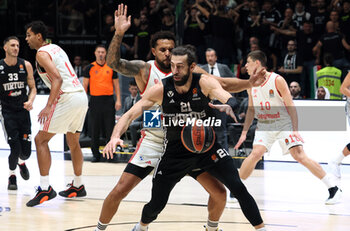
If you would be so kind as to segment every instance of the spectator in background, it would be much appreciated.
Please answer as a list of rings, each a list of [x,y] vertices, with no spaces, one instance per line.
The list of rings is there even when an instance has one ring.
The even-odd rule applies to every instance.
[[[153,32],[150,27],[149,24],[147,17],[145,14],[141,14],[140,17],[140,24],[138,28],[136,30],[136,34],[134,42],[134,51],[135,49],[134,58],[137,59],[143,60],[145,61],[150,59],[151,57],[150,40]]]
[[[163,11],[162,21],[161,30],[170,31],[173,33],[175,33],[175,17],[172,12],[169,8],[165,8]]]
[[[106,45],[108,45],[112,38],[115,32],[114,21],[113,16],[109,14],[107,14],[104,19],[104,23],[105,23],[102,29],[102,31],[104,38],[108,44]]]
[[[188,10],[186,10],[185,15],[186,15],[184,21],[184,34],[183,43],[186,44],[190,44],[196,47],[196,54],[198,59],[198,63],[202,63],[201,64],[205,63],[205,50],[206,44],[204,36],[204,31],[206,26],[204,22],[201,17],[202,15],[199,10],[195,7],[192,7]]]
[[[339,15],[339,14],[336,10],[332,10],[330,13],[329,19],[334,23],[335,30],[338,34],[340,31]]]
[[[137,85],[135,81],[136,80],[133,80],[129,82],[129,89],[130,95],[127,96],[124,101],[123,108],[123,114],[127,112],[135,103],[141,99],[141,97],[139,94]],[[142,126],[142,116],[141,116],[136,119],[132,121],[132,122],[129,126],[129,128],[131,136],[132,146],[135,147],[136,147],[137,141],[139,137],[139,135],[137,132]]]
[[[271,30],[271,26],[277,27],[277,25],[281,20],[281,14],[278,10],[274,8],[271,0],[265,0],[262,6],[262,10],[260,13],[260,17],[262,21],[263,26],[265,33],[268,36],[264,36],[262,41],[261,42],[262,47],[265,47],[274,48],[275,42],[275,34]]]
[[[260,18],[259,12],[256,10],[251,10],[246,20],[242,26],[243,32],[243,36],[247,38],[247,37],[252,38],[250,37],[255,37],[259,38],[259,40],[263,39],[264,36],[268,36],[264,30],[264,28],[262,25]],[[250,44],[247,44],[247,39],[243,40],[243,45],[245,48],[249,48]],[[244,54],[248,54],[246,52],[242,51]]]
[[[325,0],[317,0],[316,6],[317,6],[315,10],[314,8],[311,12],[311,22],[313,23],[314,27],[313,33],[318,37],[319,37],[323,34],[324,34],[326,23],[329,19],[329,14],[326,10],[326,5]]]
[[[338,100],[342,100],[342,96],[340,92],[341,80],[342,71],[337,68],[332,66],[333,60],[333,58],[331,54],[327,53],[324,55],[324,63],[325,67],[320,70],[316,72],[317,80],[317,86],[322,86],[326,87],[329,91],[330,95],[330,99]]]
[[[208,21],[210,32],[212,35],[212,46],[215,50],[217,54],[218,60],[219,62],[227,65],[231,65],[232,61],[232,55],[235,51],[234,46],[234,33],[235,25],[233,20],[227,13],[224,6],[220,6],[216,9],[215,13],[211,13],[205,8],[200,5],[197,1],[193,6],[197,8],[209,21]]]
[[[329,91],[326,87],[322,86],[318,87],[318,88],[316,92],[316,99],[321,100],[330,99],[330,95]]]
[[[343,74],[347,72],[348,69],[350,69],[350,65],[349,61],[346,60],[344,52],[343,53],[344,48],[348,50],[350,50],[350,45],[348,44],[343,36],[335,31],[335,26],[333,22],[329,21],[328,23],[327,21],[326,31],[327,31],[319,40],[313,49],[313,51],[316,55],[316,64],[320,64],[321,52],[321,47],[322,49],[323,54],[328,53],[330,53],[333,57],[334,58],[333,65],[338,68],[342,70]]]
[[[293,19],[293,11],[291,8],[287,8],[284,13],[284,19],[279,22],[277,26],[277,28],[281,29],[282,30],[294,31],[296,32],[298,30],[299,26],[298,22],[294,20]],[[275,26],[271,26],[271,28],[270,28],[276,35],[276,42],[275,47],[280,48],[279,50],[285,50],[287,46],[289,40],[293,39],[293,37],[292,35],[284,34],[280,34],[276,28]]]
[[[93,156],[92,162],[99,162],[101,159],[101,154],[99,151],[101,130],[102,132],[103,130],[107,139],[111,136],[115,122],[115,112],[121,108],[121,101],[119,83],[117,73],[112,70],[106,63],[106,48],[102,45],[97,45],[95,51],[96,61],[90,64],[85,70],[83,84],[85,90],[87,93],[89,87],[91,98],[90,96],[89,109],[89,129],[91,132],[91,148]],[[116,103],[113,96],[114,92],[116,96]]]
[[[212,75],[213,75],[221,77],[234,77],[233,73],[231,71],[227,65],[219,63],[217,63],[217,58],[215,49],[209,48],[206,51],[206,58],[207,64],[206,64],[200,67],[203,69]],[[219,110],[215,110],[216,117],[221,119],[221,127],[217,128],[214,129],[216,133],[218,141],[222,146],[224,148],[228,151],[227,132],[227,116],[225,112],[220,112]],[[220,102],[216,100],[213,104],[220,104]]]
[[[289,40],[287,46],[288,53],[284,56],[283,61],[280,66],[278,70],[278,74],[279,72],[285,79],[288,84],[289,84],[294,81],[298,82],[300,84],[303,80],[302,81],[303,63],[302,58],[297,52],[297,45],[295,40]]]
[[[304,22],[309,21],[311,17],[311,14],[309,12],[305,11],[305,6],[303,1],[298,0],[295,5],[295,13],[293,15],[292,19],[298,22],[299,24],[299,30],[302,30]]]
[[[293,100],[296,99],[302,99],[301,92],[301,88],[299,83],[294,81],[290,83],[289,88],[290,92],[292,96]]]
[[[83,71],[82,60],[81,56],[77,55],[76,55],[73,60],[73,67],[81,83],[83,82]]]

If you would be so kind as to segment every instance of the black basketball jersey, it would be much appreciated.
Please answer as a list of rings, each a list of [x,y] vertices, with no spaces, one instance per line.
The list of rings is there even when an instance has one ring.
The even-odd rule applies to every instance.
[[[210,101],[209,97],[205,96],[202,92],[199,83],[200,78],[200,74],[193,73],[193,77],[191,86],[188,92],[183,94],[180,94],[176,91],[172,76],[166,78],[162,80],[164,88],[162,107],[163,117],[163,127],[165,130],[165,137],[169,143],[169,141],[173,142],[177,142],[181,140],[181,133],[182,127],[188,123],[192,123],[195,119],[199,119],[204,120],[205,124],[213,127],[218,125],[219,122],[221,126],[221,121],[215,117],[214,109],[210,108],[208,104]]]
[[[8,66],[2,58],[0,61],[0,99],[2,110],[23,110],[23,103],[28,100],[27,91],[27,72],[24,59],[17,58],[17,63],[13,66]]]

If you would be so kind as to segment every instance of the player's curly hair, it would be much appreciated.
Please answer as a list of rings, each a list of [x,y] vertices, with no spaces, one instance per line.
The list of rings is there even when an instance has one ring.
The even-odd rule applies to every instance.
[[[151,40],[151,44],[152,48],[155,48],[156,44],[157,46],[157,41],[161,39],[165,39],[174,41],[175,44],[175,35],[170,31],[158,31],[160,32],[156,32],[153,36],[152,34]]]

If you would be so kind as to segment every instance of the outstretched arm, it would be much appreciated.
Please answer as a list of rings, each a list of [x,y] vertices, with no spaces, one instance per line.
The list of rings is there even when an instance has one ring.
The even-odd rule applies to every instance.
[[[106,153],[108,158],[113,158],[113,153],[115,152],[117,144],[122,146],[123,142],[120,138],[122,134],[126,131],[132,121],[142,115],[143,111],[148,109],[155,104],[162,104],[163,88],[163,84],[159,83],[147,90],[141,99],[124,114],[118,121],[113,130],[110,140],[103,150],[103,157]]]
[[[211,75],[211,77],[213,77],[217,79],[221,85],[223,89],[231,93],[241,92],[241,91],[245,90],[254,86],[259,86],[265,79],[265,75],[266,71],[264,67],[259,70],[256,69],[252,75],[251,75],[249,80],[245,80],[236,78],[223,78]]]
[[[120,52],[120,48],[124,34],[131,26],[131,16],[127,16],[127,6],[122,4],[120,4],[115,12],[115,28],[116,30],[113,38],[109,46],[107,56],[107,65],[111,67],[114,70],[120,73],[125,76],[131,77],[135,77],[136,82],[139,83],[141,82],[145,84],[147,80],[150,65],[145,62],[141,60],[129,61],[121,58]]]

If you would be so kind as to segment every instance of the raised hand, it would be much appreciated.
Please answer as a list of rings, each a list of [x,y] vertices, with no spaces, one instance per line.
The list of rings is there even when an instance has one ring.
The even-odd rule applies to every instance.
[[[266,69],[264,68],[259,69],[259,70],[256,68],[253,73],[254,74],[250,75],[249,81],[252,86],[255,87],[259,86],[265,81]]]
[[[124,4],[120,4],[119,6],[118,4],[118,10],[115,11],[115,24],[114,24],[116,31],[117,34],[124,35],[125,32],[130,28],[131,24],[131,16],[128,16],[127,18],[127,5],[124,6]]]
[[[113,159],[113,155],[116,150],[117,145],[123,146],[123,140],[122,140],[119,138],[111,138],[111,139],[108,143],[104,148],[102,153],[103,157],[106,157],[108,159]]]

